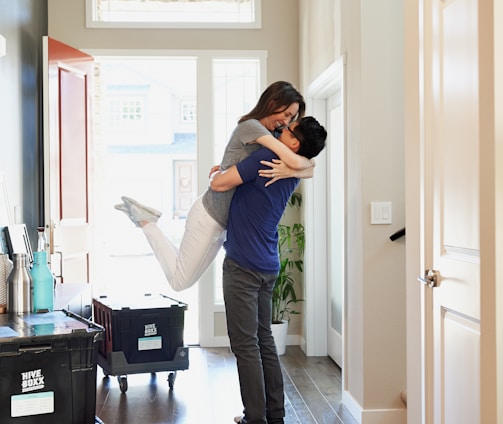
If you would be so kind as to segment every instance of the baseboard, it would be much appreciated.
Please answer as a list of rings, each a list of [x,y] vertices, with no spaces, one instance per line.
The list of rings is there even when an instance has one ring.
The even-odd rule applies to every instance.
[[[343,390],[342,397],[342,402],[346,408],[354,418],[358,424],[380,424],[384,423],[389,424],[406,424],[407,420],[407,412],[405,408],[401,409],[379,409],[367,410],[363,409],[357,401],[353,398],[349,392]]]
[[[293,335],[289,334],[288,333],[286,342],[287,346],[293,345],[291,346],[296,346],[301,344],[300,341],[301,338],[300,335]]]
[[[344,390],[343,389],[342,396],[342,403],[343,403],[345,407],[354,418],[356,420],[358,424],[362,424],[362,409],[358,402],[354,399],[348,391]]]

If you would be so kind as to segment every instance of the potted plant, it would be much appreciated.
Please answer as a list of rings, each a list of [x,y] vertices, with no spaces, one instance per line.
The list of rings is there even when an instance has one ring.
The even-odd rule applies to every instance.
[[[272,295],[272,328],[278,353],[280,355],[285,354],[286,344],[286,340],[290,315],[295,314],[299,314],[298,310],[293,309],[293,305],[304,300],[298,297],[296,293],[295,280],[295,276],[303,272],[303,264],[304,244],[305,236],[303,223],[294,223],[290,225],[281,223],[278,226],[278,247],[280,262],[280,269]],[[302,203],[302,196],[299,192],[294,192],[288,202],[288,206],[293,208],[300,207]]]

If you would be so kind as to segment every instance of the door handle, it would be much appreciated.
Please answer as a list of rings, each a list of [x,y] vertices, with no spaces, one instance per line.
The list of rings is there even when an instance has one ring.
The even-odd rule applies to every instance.
[[[428,269],[426,269],[424,273],[424,277],[417,277],[417,280],[421,282],[425,285],[432,288],[437,287],[439,283],[439,279],[440,275],[439,271]]]

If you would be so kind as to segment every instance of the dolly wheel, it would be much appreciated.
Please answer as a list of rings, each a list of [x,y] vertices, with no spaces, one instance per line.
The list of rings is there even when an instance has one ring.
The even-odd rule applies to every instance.
[[[128,387],[127,377],[125,376],[118,376],[117,378],[121,392],[124,393],[127,391]]]
[[[168,378],[169,389],[173,389],[175,380],[176,378],[176,372],[171,372],[173,373],[169,373]]]

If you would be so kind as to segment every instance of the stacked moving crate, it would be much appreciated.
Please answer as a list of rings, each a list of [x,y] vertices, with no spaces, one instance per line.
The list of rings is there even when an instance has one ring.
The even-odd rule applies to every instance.
[[[60,311],[36,314],[18,314],[0,315],[0,406],[0,423],[32,424],[57,423],[90,424],[95,423],[96,393],[96,374],[98,343],[104,334],[102,327],[69,312]]]

